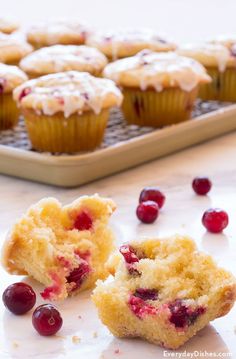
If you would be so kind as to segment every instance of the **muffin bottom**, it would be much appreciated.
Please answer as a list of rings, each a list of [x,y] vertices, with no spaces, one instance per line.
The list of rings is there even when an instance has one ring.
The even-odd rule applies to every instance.
[[[198,87],[195,87],[191,92],[187,92],[177,88],[164,89],[162,92],[158,92],[153,89],[149,89],[144,91],[134,88],[124,88],[124,99],[122,107],[123,112],[126,119],[129,124],[135,124],[141,126],[145,126],[160,127],[177,123],[190,119],[191,115],[198,92]]]
[[[199,92],[199,97],[204,100],[216,100],[223,101],[236,102],[236,68],[227,68],[224,72],[220,72],[217,67],[206,67],[208,74],[212,77],[212,82],[208,84],[204,84],[200,85]]]
[[[82,151],[94,150],[102,141],[107,122],[109,115],[109,109],[103,109],[98,115],[91,111],[86,112],[80,115],[78,114],[73,114],[67,118],[65,118],[63,113],[57,113],[51,116],[41,114],[37,114],[34,110],[28,109],[23,109],[22,113],[24,117],[29,137],[33,148],[40,151],[66,153],[72,153]]]
[[[19,111],[12,97],[12,93],[8,93],[6,94],[0,94],[0,130],[4,130],[9,129],[13,127],[18,123],[19,115]]]

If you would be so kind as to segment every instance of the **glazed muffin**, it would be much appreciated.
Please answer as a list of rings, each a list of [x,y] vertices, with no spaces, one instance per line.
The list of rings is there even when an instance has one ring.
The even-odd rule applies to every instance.
[[[93,195],[95,196],[82,196],[70,204],[63,207],[59,201],[54,198],[46,198],[31,206],[23,217],[15,224],[4,245],[2,253],[2,262],[8,272],[12,274],[23,275],[28,275],[36,279],[45,286],[41,295],[46,300],[53,300],[64,299],[69,295],[76,294],[83,290],[93,287],[96,280],[107,277],[109,271],[103,266],[113,249],[113,235],[108,226],[109,219],[116,207],[112,200]]]
[[[170,349],[176,349],[182,345],[210,322],[216,318],[226,315],[232,307],[236,298],[236,280],[232,274],[217,266],[210,256],[198,251],[194,242],[189,237],[175,236],[167,239],[148,239],[140,241],[134,241],[128,244],[121,246],[119,254],[114,254],[108,262],[108,266],[114,276],[114,280],[98,281],[92,297],[102,321],[115,336],[122,338],[140,337],[148,341]]]
[[[171,51],[175,49],[176,45],[166,40],[159,36],[153,31],[149,29],[124,29],[124,30],[102,33],[92,33],[87,39],[86,43],[97,48],[102,52],[111,60],[132,56],[144,49],[149,49],[153,51],[162,52]]]
[[[15,22],[7,19],[5,18],[0,17],[0,32],[8,34],[10,34],[19,28],[19,27],[18,23]]]
[[[19,115],[19,111],[13,98],[12,93],[15,88],[23,83],[28,79],[25,73],[17,67],[0,63],[0,130],[10,129],[16,125],[18,121]]]
[[[236,101],[236,57],[232,55],[232,51],[228,48],[222,44],[218,43],[208,43],[204,44],[188,44],[181,47],[176,51],[181,55],[190,57],[200,62],[206,69],[208,73],[212,78],[212,82],[208,84],[204,84],[200,86],[199,97],[205,100]]]
[[[82,45],[81,46],[71,45],[53,45],[55,46],[46,47],[35,51],[24,58],[20,63],[20,67],[32,78],[53,73],[68,71],[73,70],[77,71],[88,72],[95,76],[100,76],[103,70],[107,63],[106,57],[98,50],[94,48]]]
[[[122,95],[120,91],[111,80],[94,77],[88,73],[84,72],[68,71],[68,72],[53,74],[44,76],[30,80],[15,89],[14,94],[14,98],[18,105],[24,117],[30,140],[34,149],[41,151],[74,153],[74,152],[91,150],[97,147],[102,141],[107,122],[109,115],[109,109],[114,106],[120,106],[122,99]]]
[[[0,33],[0,62],[13,65],[17,65],[22,58],[30,53],[33,49],[31,45],[26,42],[23,38],[19,37],[18,37],[14,34],[7,35],[7,34]]]
[[[121,59],[107,65],[104,70],[104,76],[113,80],[123,89],[124,99],[122,108],[126,119],[128,123],[135,124],[142,126],[148,126],[159,127],[187,120],[190,118],[194,103],[198,93],[199,84],[212,81],[201,64],[194,60],[189,58],[180,56],[173,52],[159,53],[144,50],[134,56],[125,59]]]
[[[27,32],[27,39],[30,44],[36,49],[42,47],[54,45],[58,44],[67,45],[79,45],[84,44],[87,36],[90,30],[85,26],[77,21],[61,20],[54,20],[52,21],[42,22],[35,25],[30,28]]]

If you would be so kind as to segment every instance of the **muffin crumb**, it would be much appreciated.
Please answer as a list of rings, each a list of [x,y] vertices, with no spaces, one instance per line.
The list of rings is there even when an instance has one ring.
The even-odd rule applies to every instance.
[[[75,335],[76,336],[72,336],[72,342],[75,344],[77,344],[81,342],[81,338]]]

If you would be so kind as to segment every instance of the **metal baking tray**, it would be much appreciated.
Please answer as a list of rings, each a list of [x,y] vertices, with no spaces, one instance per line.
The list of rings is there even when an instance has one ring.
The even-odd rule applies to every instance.
[[[208,101],[204,102],[198,101],[193,112],[192,119],[185,122],[157,129],[149,127],[140,127],[133,125],[127,125],[119,109],[114,109],[111,113],[108,125],[102,145],[97,149],[91,152],[75,154],[56,154],[35,152],[31,147],[25,128],[23,119],[19,120],[19,125],[12,130],[8,130],[0,132],[0,173],[63,187],[74,187],[137,165],[174,152],[229,132],[236,129],[236,104],[222,103],[215,101]]]

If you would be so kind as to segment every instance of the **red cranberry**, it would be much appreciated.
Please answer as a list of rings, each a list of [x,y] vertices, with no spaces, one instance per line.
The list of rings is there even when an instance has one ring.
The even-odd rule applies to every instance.
[[[227,226],[229,221],[228,215],[224,210],[217,208],[211,208],[204,212],[202,219],[202,222],[205,228],[210,232],[215,233],[219,233],[223,231]]]
[[[125,244],[121,246],[119,250],[120,252],[123,256],[125,260],[127,269],[129,273],[130,274],[136,276],[136,275],[140,275],[140,273],[137,269],[136,267],[136,263],[139,262],[139,259],[135,252],[135,251],[130,245],[126,244]]]
[[[7,287],[3,293],[2,298],[3,301],[5,306],[13,313],[18,315],[23,314],[27,312],[32,309],[35,304],[36,300],[36,295],[34,291],[31,286],[27,285],[29,284],[18,282],[20,283],[15,283]]]
[[[82,212],[77,215],[77,216],[74,223],[74,228],[81,231],[84,230],[90,230],[92,226],[93,223],[91,218],[86,212]]]
[[[157,314],[157,308],[145,302],[144,300],[133,295],[130,295],[129,301],[128,303],[132,311],[139,319],[143,319],[146,315],[153,315]]]
[[[79,267],[74,269],[69,275],[67,278],[66,277],[68,283],[73,283],[74,285],[73,289],[71,290],[75,290],[79,288],[86,277],[91,271],[91,269],[89,265],[86,261],[83,261],[79,266]]]
[[[159,212],[159,208],[156,202],[152,201],[145,201],[147,202],[143,202],[138,205],[136,212],[138,219],[144,223],[148,223],[146,224],[152,223],[157,219]]]
[[[120,252],[123,256],[126,262],[130,264],[131,263],[138,262],[139,260],[139,259],[135,253],[135,251],[130,245],[126,244],[125,244],[121,246],[119,250]]]
[[[145,301],[148,300],[156,300],[158,297],[158,291],[155,289],[137,288],[134,294],[134,296],[140,298]]]
[[[146,187],[141,191],[139,199],[139,203],[147,201],[153,201],[157,203],[159,208],[161,209],[163,206],[165,202],[166,197],[165,196],[157,187]]]
[[[21,91],[21,92],[19,96],[19,101],[20,101],[26,96],[30,94],[32,90],[30,89],[32,88],[27,87],[25,88]]]
[[[196,194],[201,195],[206,195],[210,190],[212,186],[212,183],[209,178],[205,177],[195,177],[192,183],[192,187]]]
[[[176,300],[174,302],[169,304],[169,307],[171,314],[169,321],[172,323],[178,328],[183,328],[192,324],[197,320],[198,316],[205,313],[205,308],[201,307],[197,307],[196,309],[192,309],[184,304],[183,304],[182,300]]]
[[[6,85],[6,79],[2,78],[0,78],[0,93],[1,95],[4,91],[4,89]]]
[[[49,304],[45,304],[38,307],[37,307],[33,313],[32,319],[32,323],[34,327],[39,334],[43,336],[48,336],[56,334],[60,329],[62,325],[63,321],[59,312],[53,305]]]

